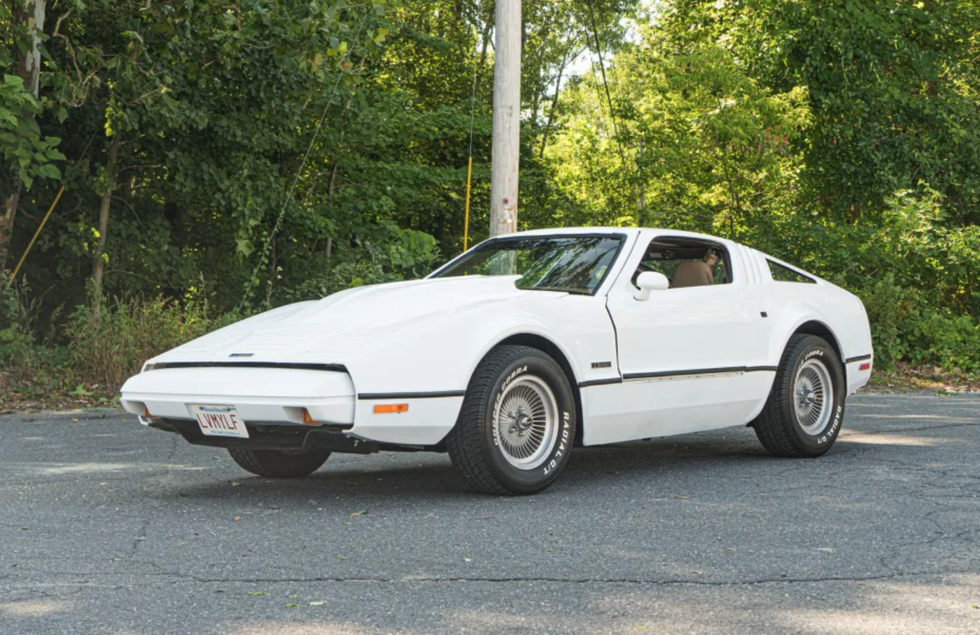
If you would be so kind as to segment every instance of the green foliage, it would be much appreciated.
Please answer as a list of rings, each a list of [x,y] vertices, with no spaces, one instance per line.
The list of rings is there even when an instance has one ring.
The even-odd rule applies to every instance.
[[[33,330],[36,317],[31,301],[25,297],[26,287],[12,287],[6,284],[0,283],[0,366],[30,366],[34,350],[34,341]]]
[[[886,369],[892,368],[897,360],[907,360],[915,364],[925,364],[937,366],[947,371],[980,373],[980,322],[969,315],[952,315],[936,310],[924,300],[924,294],[919,290],[896,283],[895,275],[890,273],[859,291],[871,321],[877,363]]]
[[[662,28],[676,48],[693,49],[715,42],[729,49],[760,82],[781,92],[799,84],[808,87],[814,118],[801,147],[805,153],[807,198],[838,219],[874,218],[894,191],[914,188],[922,180],[943,194],[950,212],[964,222],[980,223],[977,206],[980,201],[980,112],[976,107],[980,86],[977,62],[980,4],[972,0],[927,0],[912,3],[897,0],[789,2],[781,0],[751,0],[744,2],[703,2],[699,0],[678,0],[667,3]]]
[[[389,224],[370,239],[362,242],[356,249],[348,251],[340,262],[331,262],[322,274],[299,281],[286,291],[286,297],[291,300],[299,300],[314,297],[322,297],[347,288],[418,278],[430,273],[441,261],[435,239],[428,234],[411,230],[403,230]]]
[[[429,274],[438,263],[439,255],[435,239],[431,236],[423,232],[394,228],[396,238],[390,245],[388,250],[389,260],[393,268],[404,278],[417,278]]]
[[[968,315],[952,316],[937,312],[923,314],[911,327],[911,338],[913,343],[908,359],[916,364],[925,363],[935,364],[947,370],[955,370],[973,373],[980,373],[980,322]]]
[[[908,358],[912,341],[909,335],[909,326],[918,319],[920,298],[915,290],[896,284],[894,274],[890,273],[860,291],[860,296],[864,304],[871,324],[872,336],[875,346],[875,363],[886,369],[893,369],[894,361]]]
[[[25,89],[23,79],[15,75],[4,74],[0,87],[0,145],[3,151],[3,159],[11,173],[16,174],[24,185],[26,189],[30,190],[36,178],[61,180],[61,172],[53,162],[65,160],[65,156],[56,149],[61,141],[58,137],[42,136],[41,130],[34,116],[39,106],[33,95]]]
[[[72,343],[71,352],[74,367],[80,377],[108,392],[113,392],[130,376],[140,371],[142,365],[147,359],[204,334],[216,327],[229,323],[234,315],[216,322],[209,317],[206,305],[189,303],[182,306],[161,298],[136,298],[108,303],[98,301],[92,306],[80,305],[70,317],[68,331]]]
[[[603,93],[588,79],[576,82],[566,91],[568,108],[580,109],[580,114],[570,119],[548,153],[562,191],[574,196],[588,218],[604,217],[603,210],[636,208],[641,190],[646,206],[626,216],[606,217],[604,222],[654,224],[738,237],[756,219],[792,206],[801,160],[792,145],[810,120],[806,89],[800,86],[778,95],[744,74],[731,54],[720,48],[707,48],[691,54],[669,54],[655,30],[648,30],[643,44],[621,53],[609,75],[620,85],[614,118],[608,115]]]
[[[6,184],[18,176],[25,184],[10,252],[23,250],[63,181],[67,191],[26,263],[24,275],[41,294],[6,289],[0,295],[0,363],[49,374],[36,386],[98,384],[111,389],[148,356],[215,326],[217,317],[318,297],[354,286],[418,278],[461,249],[471,122],[474,160],[470,244],[487,237],[493,53],[490,0],[276,2],[249,0],[233,3],[64,0],[39,33],[43,63],[37,100],[20,83],[16,59],[33,34],[0,6],[1,126]],[[980,283],[980,5],[973,1],[821,0],[816,2],[665,0],[558,0],[524,4],[520,228],[637,224],[695,230],[731,237],[803,266],[860,294],[870,313],[879,363],[906,361],[976,372]],[[105,266],[101,293],[92,305],[90,280],[97,252]],[[79,305],[66,330],[55,310]],[[595,56],[596,31],[602,47],[604,70]],[[99,224],[102,209],[109,213],[104,236]],[[609,80],[610,108],[601,70]]]

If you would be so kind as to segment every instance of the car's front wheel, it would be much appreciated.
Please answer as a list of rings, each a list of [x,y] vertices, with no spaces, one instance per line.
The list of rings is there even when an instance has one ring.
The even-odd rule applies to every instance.
[[[447,438],[447,449],[453,464],[472,486],[484,492],[498,494],[530,494],[543,490],[555,481],[567,462],[575,436],[576,416],[575,399],[567,377],[555,360],[540,350],[524,346],[505,345],[495,349],[481,362],[470,381],[457,423]]]
[[[840,432],[843,420],[846,391],[843,368],[841,362],[832,346],[824,339],[812,335],[798,334],[791,338],[783,354],[769,398],[761,414],[752,424],[762,445],[774,455],[785,457],[815,457],[824,454],[831,448]]]
[[[329,451],[319,450],[297,451],[263,450],[253,450],[241,448],[229,448],[229,452],[234,461],[241,467],[251,473],[259,476],[271,478],[296,478],[308,476],[322,466],[330,455]]]

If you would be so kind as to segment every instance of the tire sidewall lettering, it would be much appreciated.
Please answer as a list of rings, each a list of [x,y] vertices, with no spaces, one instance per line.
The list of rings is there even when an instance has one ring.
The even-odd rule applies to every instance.
[[[561,437],[559,438],[550,460],[546,462],[543,468],[543,474],[547,475],[558,466],[562,458],[567,452],[570,446],[571,416],[568,411],[563,410]]]
[[[798,437],[807,445],[815,448],[833,443],[839,433],[842,426],[844,411],[844,398],[842,370],[836,360],[836,356],[822,347],[816,347],[801,355],[794,367],[794,380],[803,364],[815,357],[819,358],[827,368],[831,376],[832,390],[834,402],[834,411],[832,420],[827,428],[818,436],[811,436],[803,431],[792,402],[788,405],[791,411],[790,416],[795,424],[794,428]]]
[[[832,423],[825,434],[821,435],[817,440],[817,444],[823,444],[835,439],[841,425],[843,413],[843,407],[841,404],[837,404],[835,410],[834,418]]]
[[[509,374],[505,379],[498,390],[495,398],[493,407],[495,412],[499,410],[500,404],[510,384],[517,378],[528,371],[528,365],[524,364],[523,366],[520,366]],[[499,440],[495,431],[491,436],[493,442],[496,447],[499,447]]]
[[[489,423],[486,429],[493,459],[498,469],[511,475],[510,477],[528,483],[556,478],[567,462],[574,444],[576,420],[575,401],[569,385],[558,378],[566,377],[560,369],[538,360],[520,360],[516,366],[506,370],[501,381],[494,392],[487,415]],[[553,392],[557,401],[559,416],[561,417],[560,426],[554,446],[543,464],[532,469],[522,470],[509,464],[503,456],[498,435],[492,424],[494,414],[498,411],[504,397],[510,385],[526,374],[531,374],[545,381]]]

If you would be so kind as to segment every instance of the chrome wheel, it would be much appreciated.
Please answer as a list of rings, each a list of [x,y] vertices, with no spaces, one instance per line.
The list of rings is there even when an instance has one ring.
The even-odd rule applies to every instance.
[[[543,464],[550,454],[558,437],[558,404],[553,392],[543,380],[533,375],[525,375],[513,381],[499,398],[495,407],[493,419],[494,440],[507,462],[518,469],[531,470]]]
[[[833,386],[829,370],[822,360],[812,358],[803,363],[798,372],[795,380],[793,393],[797,420],[805,433],[812,436],[816,436],[824,432],[831,420],[833,409]]]

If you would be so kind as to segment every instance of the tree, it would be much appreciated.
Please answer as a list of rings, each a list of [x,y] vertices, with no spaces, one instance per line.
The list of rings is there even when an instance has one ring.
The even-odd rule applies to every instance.
[[[906,2],[895,0],[856,2],[846,0],[794,3],[766,0],[714,3],[678,0],[665,9],[664,30],[671,34],[672,45],[688,51],[715,42],[729,50],[762,85],[781,92],[800,85],[807,87],[814,119],[806,135],[804,184],[808,199],[836,218],[850,220],[879,214],[895,190],[932,188],[944,195],[954,212],[950,220],[959,223],[980,223],[977,204],[980,198],[980,112],[976,107],[980,85],[977,39],[980,6],[972,0]]]
[[[46,0],[11,0],[10,7],[0,3],[0,40],[5,46],[0,52],[0,65],[16,71],[16,75],[5,73],[0,88],[0,140],[3,144],[4,170],[0,179],[5,191],[3,195],[3,215],[0,219],[0,271],[4,270],[23,189],[30,190],[36,177],[61,179],[60,170],[52,163],[65,158],[56,148],[61,141],[55,137],[42,137],[36,118],[41,105],[38,100],[41,65],[41,44],[46,12]]]

